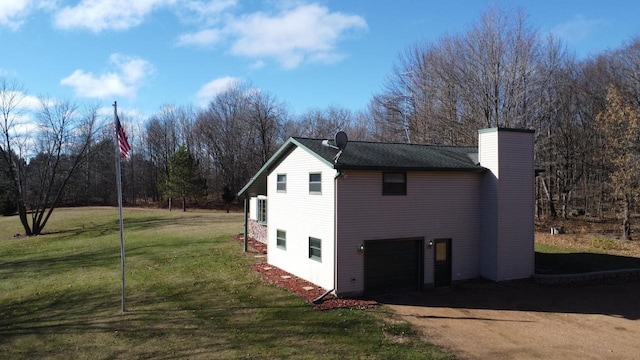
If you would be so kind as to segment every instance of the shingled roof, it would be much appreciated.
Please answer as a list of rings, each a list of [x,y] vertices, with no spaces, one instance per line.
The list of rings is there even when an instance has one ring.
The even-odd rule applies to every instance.
[[[369,170],[438,171],[463,171],[482,172],[486,170],[478,164],[477,147],[462,147],[409,144],[355,141],[350,142],[340,156],[337,162],[333,162],[338,150],[322,145],[323,139],[293,138],[297,143],[328,162],[337,170],[350,169]]]
[[[294,137],[288,140],[238,193],[241,197],[244,193],[255,194],[266,194],[266,177],[273,168],[296,147],[303,148],[336,170],[371,170],[404,171],[447,171],[484,172],[486,169],[478,164],[478,147],[466,147],[444,146],[356,141],[350,141],[336,162],[335,158],[338,153],[336,149],[323,145],[323,139],[314,139]]]

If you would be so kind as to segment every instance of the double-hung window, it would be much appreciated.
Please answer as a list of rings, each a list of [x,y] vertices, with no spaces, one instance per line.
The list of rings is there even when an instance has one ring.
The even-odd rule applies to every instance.
[[[312,194],[321,194],[322,188],[321,177],[321,173],[310,173],[309,176],[309,193]]]
[[[383,175],[383,195],[407,195],[407,188],[406,173],[402,172],[384,172]]]
[[[265,225],[267,222],[267,198],[265,197],[258,197],[257,202],[257,219],[259,223]]]
[[[309,258],[321,262],[322,256],[322,248],[321,239],[310,237],[309,238]]]
[[[286,179],[286,174],[277,174],[277,192],[286,192],[286,184],[287,186]]]

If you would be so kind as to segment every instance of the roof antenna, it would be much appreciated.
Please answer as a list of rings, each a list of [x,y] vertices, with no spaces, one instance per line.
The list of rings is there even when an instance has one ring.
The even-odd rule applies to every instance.
[[[340,157],[347,145],[348,141],[347,135],[344,131],[340,131],[335,134],[334,139],[334,144],[336,145],[329,144],[329,140],[323,140],[322,145],[338,150],[339,150],[334,159],[334,163],[337,163]]]

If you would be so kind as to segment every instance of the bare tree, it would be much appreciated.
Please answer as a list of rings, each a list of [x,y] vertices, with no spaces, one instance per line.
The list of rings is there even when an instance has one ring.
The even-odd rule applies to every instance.
[[[212,178],[208,179],[208,184],[213,187],[213,193],[221,192],[226,185],[233,191],[238,191],[260,164],[259,159],[253,157],[254,152],[251,147],[251,138],[249,128],[246,120],[249,116],[250,103],[249,98],[249,89],[245,84],[237,83],[232,87],[214,97],[210,102],[208,107],[199,113],[195,124],[196,132],[201,138],[202,143],[212,165]]]
[[[640,111],[613,86],[607,97],[607,108],[598,117],[604,136],[604,146],[609,158],[611,169],[611,183],[620,205],[622,224],[622,239],[631,240],[631,210],[634,200],[640,189],[640,180],[637,175],[640,171]]]
[[[245,118],[249,132],[253,135],[254,141],[253,148],[257,151],[256,155],[259,159],[261,164],[266,162],[276,150],[284,141],[283,124],[288,118],[286,107],[273,96],[267,93],[260,91],[248,91],[248,104],[247,115]]]
[[[5,173],[9,195],[16,202],[21,222],[26,230],[28,227],[28,222],[26,216],[27,212],[23,195],[26,191],[25,177],[24,174],[26,164],[22,157],[26,151],[25,147],[26,139],[24,118],[25,114],[24,100],[26,96],[22,87],[15,82],[10,82],[4,77],[0,79],[0,110],[2,117],[0,124],[0,131],[2,131],[2,142],[0,145],[0,160],[4,164],[0,168]]]
[[[37,127],[30,138],[17,147],[23,149],[32,148],[31,152],[25,151],[15,154],[12,146],[20,136],[17,131],[17,115],[13,110],[19,109],[20,102],[24,95],[14,87],[4,87],[2,92],[4,121],[3,132],[2,160],[5,164],[13,181],[12,189],[17,200],[19,217],[27,235],[39,235],[47,223],[54,209],[59,205],[69,181],[78,171],[86,159],[87,150],[96,129],[96,109],[94,108],[85,115],[78,114],[76,105],[67,101],[55,102],[42,98],[33,120]]]

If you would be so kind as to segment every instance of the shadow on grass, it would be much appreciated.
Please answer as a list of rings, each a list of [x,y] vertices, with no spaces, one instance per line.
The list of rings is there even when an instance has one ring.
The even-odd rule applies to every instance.
[[[119,243],[114,242],[113,246],[106,248],[101,248],[96,250],[84,251],[56,256],[48,256],[40,258],[33,257],[25,260],[3,261],[0,265],[0,280],[5,279],[9,279],[23,273],[32,273],[35,271],[42,271],[48,275],[52,275],[69,272],[70,269],[93,268],[101,268],[110,269],[120,266],[120,256]],[[167,242],[156,243],[149,245],[125,244],[125,258],[130,258],[136,256],[148,256],[148,249],[155,254],[169,254],[184,247],[183,243],[179,241]],[[189,245],[197,245],[211,242],[204,239],[202,240],[190,240]]]
[[[94,358],[143,358],[164,359],[193,358],[196,354],[203,358],[236,358],[249,351],[255,353],[276,345],[299,355],[304,353],[297,342],[289,344],[288,339],[302,339],[357,330],[370,324],[363,324],[360,318],[345,317],[343,321],[337,322],[335,317],[320,316],[306,304],[300,302],[292,303],[290,297],[282,298],[276,297],[258,301],[229,304],[230,298],[223,296],[217,304],[216,297],[203,297],[203,289],[194,288],[182,291],[177,298],[169,298],[163,293],[148,293],[131,295],[129,301],[131,309],[124,314],[120,312],[119,294],[102,289],[73,289],[37,294],[28,299],[3,303],[0,312],[0,337],[6,345],[23,338],[34,339],[25,358],[60,358],[65,351],[72,358],[78,354],[94,354],[97,348],[101,353]]]
[[[535,252],[535,260],[537,272],[548,274],[570,274],[614,270],[640,268],[640,258],[606,254],[588,253],[549,253]]]
[[[155,216],[147,216],[139,218],[124,218],[124,226],[126,231],[136,231],[160,228],[166,226],[210,226],[218,223],[225,224],[229,221],[223,217],[214,217],[202,215],[191,215],[187,217],[170,217],[170,218]],[[62,239],[74,237],[78,236],[83,237],[95,237],[113,234],[119,232],[119,220],[115,219],[107,223],[99,223],[90,222],[75,228],[58,231],[49,232],[45,231],[43,235],[55,234],[60,235]]]

